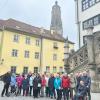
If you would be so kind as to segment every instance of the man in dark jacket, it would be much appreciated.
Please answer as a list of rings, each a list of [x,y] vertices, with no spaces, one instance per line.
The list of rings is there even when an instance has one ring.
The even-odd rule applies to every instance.
[[[8,72],[4,75],[3,79],[4,85],[1,95],[3,98],[4,94],[4,92],[7,97],[9,86],[11,81],[11,77],[10,72]],[[6,94],[5,92],[6,90]]]
[[[53,74],[52,73],[50,79],[49,77],[48,86],[50,91],[50,95],[52,99],[53,97],[54,95],[54,98],[56,98],[55,93],[54,82],[55,78]]]
[[[74,98],[74,100],[85,100],[86,92],[86,88],[83,81],[80,81],[80,83],[76,94]]]
[[[34,98],[38,98],[38,77],[37,74],[34,78],[33,83],[33,94]]]
[[[81,80],[83,81],[86,88],[87,94],[89,96],[89,100],[91,100],[90,88],[91,86],[91,79],[87,72],[85,70],[83,73],[83,76]]]

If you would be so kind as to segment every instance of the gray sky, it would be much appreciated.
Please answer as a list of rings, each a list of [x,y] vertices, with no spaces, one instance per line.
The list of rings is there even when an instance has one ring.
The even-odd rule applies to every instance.
[[[0,0],[0,19],[4,19],[13,18],[17,20],[19,20],[32,25],[35,26],[39,27],[43,27],[47,29],[49,29],[51,21],[51,13],[52,7],[54,4],[56,0]],[[74,0],[57,0],[59,5],[60,5],[62,13],[62,19],[63,25],[64,37],[67,37],[68,36],[70,40],[76,43],[77,43],[77,34],[75,20],[75,5]]]

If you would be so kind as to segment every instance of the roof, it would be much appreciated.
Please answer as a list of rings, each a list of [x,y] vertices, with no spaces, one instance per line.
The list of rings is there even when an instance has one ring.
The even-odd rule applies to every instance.
[[[51,34],[50,30],[43,29],[43,31],[45,32],[41,33],[41,28],[30,25],[20,21],[18,21],[14,19],[10,19],[6,20],[0,20],[0,29],[10,29],[18,31],[21,31],[21,34],[25,33],[24,32],[28,34],[29,35],[33,35],[38,36],[49,39],[60,41],[64,42],[65,39],[62,35],[58,34],[54,33],[56,34]],[[73,44],[73,42],[70,41],[68,42]]]

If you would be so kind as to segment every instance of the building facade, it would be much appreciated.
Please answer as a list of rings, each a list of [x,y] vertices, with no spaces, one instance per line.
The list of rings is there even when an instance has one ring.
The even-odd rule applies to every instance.
[[[19,74],[20,73],[27,73],[31,71],[32,72],[38,72],[42,73],[46,72],[50,73],[63,72],[64,70],[64,60],[63,62],[64,56],[64,45],[65,39],[60,35],[56,33],[51,33],[51,31],[41,28],[35,27],[19,21],[17,21],[13,19],[10,19],[6,20],[0,20],[0,76],[8,71],[14,72]],[[72,48],[74,44],[71,42],[69,42],[69,44]]]
[[[83,44],[83,37],[88,34],[86,30],[88,27],[93,26],[94,28],[93,32],[94,30],[94,32],[99,31],[100,31],[100,0],[75,0],[76,15],[76,22],[78,30],[78,43],[80,48]]]

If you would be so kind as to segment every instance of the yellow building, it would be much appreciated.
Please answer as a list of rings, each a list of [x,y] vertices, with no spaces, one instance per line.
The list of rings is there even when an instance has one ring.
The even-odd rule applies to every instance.
[[[10,19],[6,20],[0,20],[0,76],[8,71],[10,71],[18,73],[28,73],[29,71],[34,72],[42,72],[40,73],[48,72],[52,73],[53,72],[60,72],[64,71],[64,60],[63,62],[64,56],[64,43],[65,39],[60,35],[56,33],[52,32],[49,31],[42,28],[35,27],[13,19]],[[69,41],[69,44],[72,49],[73,47],[73,43]]]

